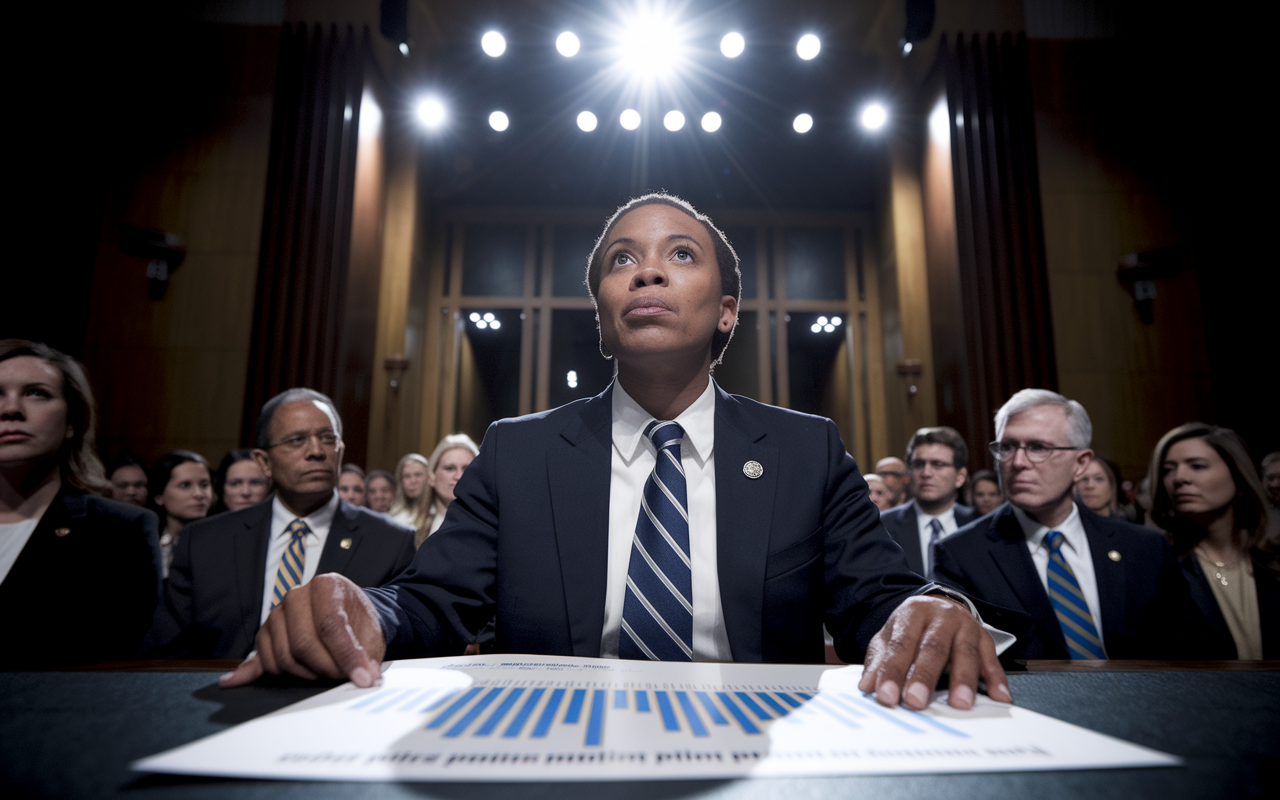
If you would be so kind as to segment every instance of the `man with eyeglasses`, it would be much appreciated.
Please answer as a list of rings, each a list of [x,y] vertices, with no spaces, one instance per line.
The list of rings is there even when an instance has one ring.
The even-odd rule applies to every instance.
[[[1202,657],[1196,650],[1203,628],[1168,542],[1159,534],[1114,518],[1103,518],[1074,502],[1071,490],[1091,460],[1091,423],[1083,405],[1054,392],[1029,388],[1014,395],[995,415],[996,440],[990,446],[1008,503],[966,526],[936,547],[936,578],[992,604],[1024,613],[1030,623],[1003,657],[1017,659],[1157,659]]]
[[[192,658],[244,658],[250,651],[260,625],[288,591],[309,582],[318,573],[340,573],[362,588],[381,585],[397,575],[411,562],[415,550],[413,530],[364,508],[341,501],[336,491],[344,448],[341,421],[329,397],[309,389],[290,389],[266,402],[256,425],[254,457],[274,485],[275,496],[255,506],[216,516],[189,526],[178,543],[166,588],[166,610],[159,615],[149,638],[155,653]]]
[[[882,513],[881,520],[890,534],[903,550],[913,571],[927,577],[932,574],[936,544],[979,516],[971,507],[955,502],[967,478],[968,447],[960,433],[948,426],[918,429],[907,445],[906,459],[914,498],[906,503]]]

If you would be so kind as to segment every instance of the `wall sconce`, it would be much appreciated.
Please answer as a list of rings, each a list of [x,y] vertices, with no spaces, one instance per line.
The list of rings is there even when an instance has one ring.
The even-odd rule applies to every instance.
[[[129,225],[122,225],[119,244],[121,251],[127,255],[149,260],[146,270],[149,296],[154,300],[163,300],[170,277],[185,259],[186,251],[185,243],[180,237],[172,233]]]
[[[917,384],[919,378],[923,372],[923,366],[921,361],[917,359],[905,359],[898,362],[897,367],[897,373],[908,380],[907,396],[908,404],[912,403],[918,394],[919,390]]]
[[[393,394],[397,394],[403,380],[404,375],[410,366],[410,362],[409,358],[402,354],[387,356],[384,361],[384,369],[388,376],[389,382],[389,386]]]
[[[1153,320],[1153,307],[1157,292],[1154,280],[1177,276],[1187,264],[1186,252],[1180,245],[1124,255],[1119,261],[1117,267],[1117,278],[1134,299],[1134,306],[1143,324],[1151,324]]]

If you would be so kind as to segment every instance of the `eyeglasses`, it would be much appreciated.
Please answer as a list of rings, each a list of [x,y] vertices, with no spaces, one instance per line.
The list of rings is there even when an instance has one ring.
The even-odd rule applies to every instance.
[[[303,434],[296,434],[273,444],[268,445],[265,449],[270,450],[278,447],[282,447],[289,451],[298,451],[305,447],[312,438],[317,438],[322,447],[329,449],[335,449],[341,441],[340,437],[331,432],[323,432],[323,433],[307,435]]]
[[[1030,462],[1037,463],[1042,462],[1049,458],[1055,451],[1070,450],[1080,450],[1081,448],[1066,446],[1055,446],[1035,441],[1023,443],[1014,441],[997,441],[989,444],[989,451],[997,460],[1002,462],[1012,460],[1015,456],[1018,450],[1024,450]]]
[[[954,463],[937,460],[933,460],[915,459],[910,462],[910,468],[917,472],[922,471],[927,467],[936,472],[955,467]]]

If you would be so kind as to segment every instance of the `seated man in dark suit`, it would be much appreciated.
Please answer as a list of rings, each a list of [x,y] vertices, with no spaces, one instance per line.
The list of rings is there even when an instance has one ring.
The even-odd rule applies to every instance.
[[[1097,516],[1073,500],[1073,486],[1092,459],[1090,419],[1082,405],[1050,391],[1028,389],[1016,393],[995,415],[996,439],[991,446],[1007,502],[994,512],[969,524],[937,546],[935,573],[938,579],[993,604],[1026,613],[1033,624],[1005,657],[1037,659],[1152,659],[1185,657],[1202,622],[1194,610],[1185,580],[1163,535],[1117,519]]]
[[[336,491],[343,450],[341,421],[329,397],[308,389],[290,389],[265,403],[256,425],[254,457],[274,484],[275,497],[248,508],[207,518],[186,528],[176,547],[166,590],[166,613],[159,615],[150,638],[160,652],[188,658],[242,658],[249,653],[260,625],[288,592],[306,584],[318,573],[337,573],[360,587],[378,586],[392,579],[406,567],[414,554],[413,531],[369,510],[340,501]]]
[[[96,430],[94,401],[84,372],[76,361],[46,345],[24,340],[0,340],[0,668],[51,668],[134,657],[160,598],[158,520],[152,511],[99,497],[110,488],[94,448]]]
[[[944,669],[950,667],[950,703],[970,708],[980,675],[998,700],[1010,697],[993,642],[964,598],[948,599],[911,569],[879,523],[879,514],[832,421],[771,407],[723,393],[708,376],[736,326],[740,286],[737,258],[724,235],[683,200],[652,194],[628,203],[610,220],[588,263],[588,285],[597,304],[602,350],[617,359],[617,379],[602,394],[552,411],[495,423],[457,486],[444,523],[420,548],[410,569],[386,587],[361,592],[341,577],[322,576],[286,597],[258,634],[256,654],[222,682],[240,686],[265,672],[348,677],[360,687],[374,683],[382,660],[454,653],[495,617],[497,652],[688,661],[822,662],[824,622],[846,661],[868,660],[862,686],[885,704],[924,708]]]
[[[932,578],[936,544],[978,516],[972,508],[955,501],[967,478],[968,448],[961,434],[949,427],[920,428],[907,444],[906,460],[914,497],[911,501],[882,513],[881,520],[891,536],[903,549],[911,568],[921,575]]]

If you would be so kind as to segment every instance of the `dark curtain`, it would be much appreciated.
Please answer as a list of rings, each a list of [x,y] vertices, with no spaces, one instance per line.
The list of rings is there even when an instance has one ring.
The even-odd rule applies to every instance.
[[[271,143],[248,376],[242,425],[242,442],[250,443],[258,411],[266,400],[287,388],[305,387],[335,395],[349,257],[357,142],[357,125],[369,35],[366,27],[358,39],[350,25],[343,31],[300,23],[283,27],[274,100]]]
[[[954,397],[950,411],[941,407],[940,422],[958,428],[977,453],[994,437],[993,413],[1015,392],[1024,388],[1057,389],[1057,382],[1040,201],[1029,66],[1025,36],[1004,34],[942,36],[939,58],[944,70],[951,131],[959,284],[964,348],[950,348],[963,363],[939,366],[939,398]],[[988,463],[981,455],[974,462]]]

